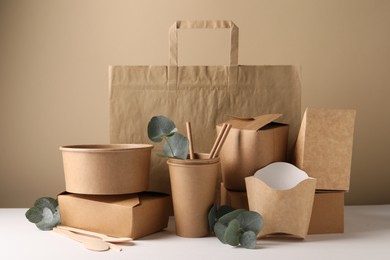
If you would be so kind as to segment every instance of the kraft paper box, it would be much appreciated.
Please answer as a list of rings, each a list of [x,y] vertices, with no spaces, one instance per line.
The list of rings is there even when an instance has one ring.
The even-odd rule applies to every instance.
[[[225,186],[228,190],[246,191],[245,181],[245,177],[251,176],[259,169],[266,166],[271,163],[281,161],[286,161],[287,153],[288,137],[289,125],[273,122],[283,115],[279,114],[269,114],[245,119],[235,118],[226,122],[231,124],[232,126],[223,147],[220,151],[222,179]],[[218,124],[217,131],[219,132],[222,126]]]
[[[276,234],[287,234],[295,236],[299,238],[305,238],[308,233],[315,191],[316,180],[310,177],[303,171],[291,164],[283,162],[275,162],[257,171],[254,176],[245,178],[246,183],[249,208],[251,211],[255,211],[262,215],[264,220],[264,225],[258,236],[259,237]]]
[[[227,190],[223,183],[221,183],[220,191],[221,191],[220,201],[221,201],[220,205],[228,205],[235,209],[244,209],[248,210],[249,208],[247,194],[245,191],[235,191]]]
[[[296,144],[294,158],[294,164],[299,168],[305,171],[310,176],[317,179],[317,190],[339,190],[348,191],[350,184],[350,173],[352,154],[354,127],[354,123],[356,114],[356,110],[334,109],[321,109],[307,108],[304,114]]]
[[[170,196],[164,194],[148,192],[144,192],[136,194],[118,195],[87,195],[73,194],[64,192],[58,195],[58,199],[61,217],[61,224],[64,225],[83,229],[97,232],[116,237],[129,237],[135,239],[157,232],[167,227],[171,200]]]
[[[314,200],[311,219],[308,233],[311,234],[344,233],[344,197],[345,193],[342,191],[329,191],[331,192],[323,191],[317,191],[315,195]]]

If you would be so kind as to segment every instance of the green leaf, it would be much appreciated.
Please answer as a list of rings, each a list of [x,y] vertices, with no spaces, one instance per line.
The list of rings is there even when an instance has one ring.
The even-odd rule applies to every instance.
[[[164,137],[169,137],[173,135],[173,134],[177,132],[177,129],[175,125],[171,120],[164,116],[154,116],[156,117],[152,117],[148,124],[148,138],[154,142],[160,142],[162,141]]]
[[[240,239],[242,231],[241,232],[240,226],[240,222],[236,219],[234,219],[230,221],[226,229],[224,236],[225,243],[230,245],[233,246],[238,246],[240,242]]]
[[[222,243],[226,244],[225,239],[225,233],[227,226],[223,224],[220,222],[216,222],[214,226],[214,232],[217,237]]]
[[[261,230],[263,226],[263,220],[262,216],[258,213],[253,211],[245,211],[238,215],[236,218],[239,222],[243,231],[252,231],[257,235]]]
[[[250,230],[243,233],[240,238],[240,242],[241,246],[246,247],[244,248],[252,249],[256,248],[256,244],[257,238],[255,232],[254,232]]]
[[[53,213],[55,212],[58,205],[58,201],[55,199],[48,197],[44,197],[36,200],[34,204],[35,207],[40,208],[42,209],[46,207],[50,209],[52,212]]]
[[[47,207],[43,208],[43,217],[41,221],[35,224],[41,230],[51,230],[60,223],[60,217],[58,207],[54,213]]]
[[[163,145],[163,150],[166,156],[171,157],[182,159],[187,159],[189,144],[188,138],[184,136],[179,133],[175,133],[175,134],[167,138],[167,142]]]
[[[208,215],[209,230],[212,231],[213,231],[214,226],[218,219],[217,218],[217,206],[215,203],[210,209]]]
[[[244,209],[236,209],[226,214],[221,217],[217,220],[223,224],[228,225],[229,222],[234,219],[243,212],[247,211]]]
[[[226,214],[231,212],[234,211],[234,208],[230,207],[232,206],[226,205],[222,205],[217,211],[217,218],[220,218]]]
[[[43,209],[36,207],[31,207],[25,214],[26,218],[32,223],[36,223],[40,222],[43,218]]]

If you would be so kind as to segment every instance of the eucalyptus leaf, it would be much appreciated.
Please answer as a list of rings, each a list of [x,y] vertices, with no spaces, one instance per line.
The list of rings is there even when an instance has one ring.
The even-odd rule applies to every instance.
[[[177,129],[175,125],[171,120],[164,116],[154,116],[156,117],[152,117],[148,124],[148,130],[147,128],[149,140],[150,139],[154,142],[161,142],[164,138],[165,137],[169,137],[175,135],[173,134],[177,132]]]
[[[240,228],[240,222],[236,219],[234,219],[230,221],[227,227],[224,235],[224,239],[225,243],[230,245],[233,246],[238,246],[240,242],[240,237],[242,232]]]
[[[222,205],[217,211],[217,218],[220,218],[228,213],[232,212],[233,210],[234,212],[234,208],[230,207],[232,206],[226,205]]]
[[[219,222],[217,222],[216,224],[215,222],[214,229],[213,227],[214,231],[214,232],[216,236],[222,243],[226,244],[225,239],[225,233],[227,226]]]
[[[221,222],[223,224],[228,225],[229,222],[234,219],[243,212],[247,211],[244,209],[236,209],[226,214],[219,218],[218,222]]]
[[[58,207],[54,213],[48,208],[46,207],[44,208],[43,209],[43,217],[41,221],[35,224],[41,230],[51,230],[60,223],[60,217]]]
[[[36,223],[40,222],[43,218],[43,209],[41,208],[35,207],[31,207],[25,214],[26,218],[32,223]]]
[[[179,133],[175,133],[175,134],[167,138],[167,142],[164,144],[163,148],[164,154],[168,156],[168,157],[172,157],[182,159],[187,159],[189,144],[188,138]]]
[[[256,235],[259,233],[263,226],[263,220],[262,216],[258,213],[253,211],[245,211],[238,215],[236,219],[240,222],[241,227],[244,232],[249,231],[253,231]]]
[[[218,219],[217,218],[217,206],[215,203],[210,209],[208,215],[209,230],[212,231],[213,231],[213,228]]]
[[[244,248],[252,249],[256,248],[256,244],[257,238],[255,232],[254,232],[250,230],[243,233],[240,238],[240,242],[241,246],[246,247]]]
[[[58,205],[58,201],[55,199],[48,197],[44,197],[36,200],[34,204],[35,207],[40,208],[42,209],[46,207],[50,209],[52,212],[53,213],[55,212]]]

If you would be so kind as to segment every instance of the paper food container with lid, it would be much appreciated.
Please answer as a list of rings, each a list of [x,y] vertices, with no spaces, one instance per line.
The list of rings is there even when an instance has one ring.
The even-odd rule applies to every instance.
[[[151,150],[154,146],[147,144],[105,144],[103,145],[75,145],[61,146],[60,149],[62,153],[66,191],[81,194],[123,194],[141,192],[147,190],[149,185],[150,163]]]
[[[281,161],[286,161],[287,157],[288,133],[288,125],[274,122],[283,115],[279,114],[268,114],[250,118],[234,118],[228,121],[232,126],[222,149],[220,153],[222,178],[225,188],[229,190],[245,191],[245,177],[251,176],[259,169],[271,163]],[[218,133],[221,129],[221,125],[217,125]]]
[[[116,237],[129,237],[135,239],[157,232],[167,227],[169,218],[169,210],[171,206],[171,197],[165,194],[150,192],[144,192],[132,194],[116,195],[86,195],[64,192],[58,195],[58,200],[61,216],[61,224],[64,225],[96,232]]]

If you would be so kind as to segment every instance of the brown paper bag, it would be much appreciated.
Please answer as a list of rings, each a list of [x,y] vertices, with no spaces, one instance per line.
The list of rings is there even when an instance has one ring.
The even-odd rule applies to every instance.
[[[110,115],[110,142],[115,143],[150,143],[147,134],[147,125],[152,116],[165,115],[174,121],[180,132],[185,133],[185,122],[190,121],[192,125],[193,139],[196,152],[209,152],[216,136],[216,125],[228,119],[227,115],[233,115],[243,117],[252,117],[262,114],[282,113],[280,121],[290,125],[290,151],[292,146],[291,141],[296,139],[300,121],[301,95],[300,71],[298,67],[286,65],[278,66],[248,66],[238,65],[238,28],[232,21],[177,21],[169,30],[170,57],[168,66],[109,66]],[[190,29],[192,28],[203,28],[212,29],[229,28],[231,33],[231,39],[230,66],[178,66],[177,37],[178,29]],[[152,156],[152,160],[150,190],[165,192],[170,192],[168,171],[166,160],[155,155],[162,152],[162,144],[155,146]]]

